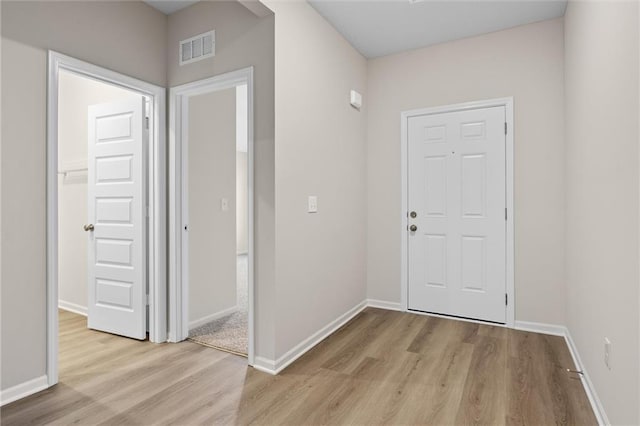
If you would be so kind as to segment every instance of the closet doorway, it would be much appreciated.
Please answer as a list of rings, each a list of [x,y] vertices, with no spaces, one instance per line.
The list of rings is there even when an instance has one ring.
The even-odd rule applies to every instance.
[[[87,345],[90,336],[97,340],[108,338],[104,333],[127,338],[164,342],[167,336],[165,275],[164,268],[165,244],[164,147],[164,116],[165,100],[163,88],[54,52],[50,52],[48,72],[47,195],[47,375],[50,386],[58,382],[58,343],[67,351]]]
[[[172,248],[175,258],[176,270],[171,272],[170,292],[179,303],[171,303],[171,339],[177,341],[188,339],[203,345],[247,357],[251,366],[253,359],[253,212],[252,69],[248,68],[171,89],[173,155],[170,182],[174,184],[172,210],[176,217],[171,222],[176,244]]]

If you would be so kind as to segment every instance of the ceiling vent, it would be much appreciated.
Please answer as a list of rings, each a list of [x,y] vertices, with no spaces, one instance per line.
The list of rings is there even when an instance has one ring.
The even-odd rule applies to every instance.
[[[215,56],[215,31],[212,31],[195,36],[180,42],[180,65],[183,65],[204,59]]]

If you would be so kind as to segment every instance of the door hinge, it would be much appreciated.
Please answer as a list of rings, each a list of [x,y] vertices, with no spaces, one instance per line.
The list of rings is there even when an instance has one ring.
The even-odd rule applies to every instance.
[[[146,305],[149,306],[149,294],[146,294]]]
[[[508,213],[507,213],[508,211],[506,207],[504,211],[505,213],[505,221],[509,220],[508,219]]]
[[[504,124],[504,129],[505,135],[507,134],[507,130],[508,126],[506,121]]]
[[[508,303],[508,295],[509,294],[505,293],[505,304],[507,307]]]
[[[149,117],[145,117],[145,124],[147,131],[149,128]]]

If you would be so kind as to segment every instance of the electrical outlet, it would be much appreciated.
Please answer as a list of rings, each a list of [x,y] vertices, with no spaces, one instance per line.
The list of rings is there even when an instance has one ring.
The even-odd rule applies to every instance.
[[[317,213],[318,209],[318,201],[317,196],[309,196],[308,199],[308,213]]]
[[[610,340],[606,337],[605,336],[604,343],[604,360],[605,364],[610,371],[611,369],[611,347],[612,345]]]

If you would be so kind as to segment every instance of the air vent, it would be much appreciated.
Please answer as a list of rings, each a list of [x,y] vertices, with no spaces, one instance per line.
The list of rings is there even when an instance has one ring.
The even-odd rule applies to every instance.
[[[201,60],[207,58],[215,56],[215,31],[211,31],[193,37],[180,42],[180,65],[183,65]]]

